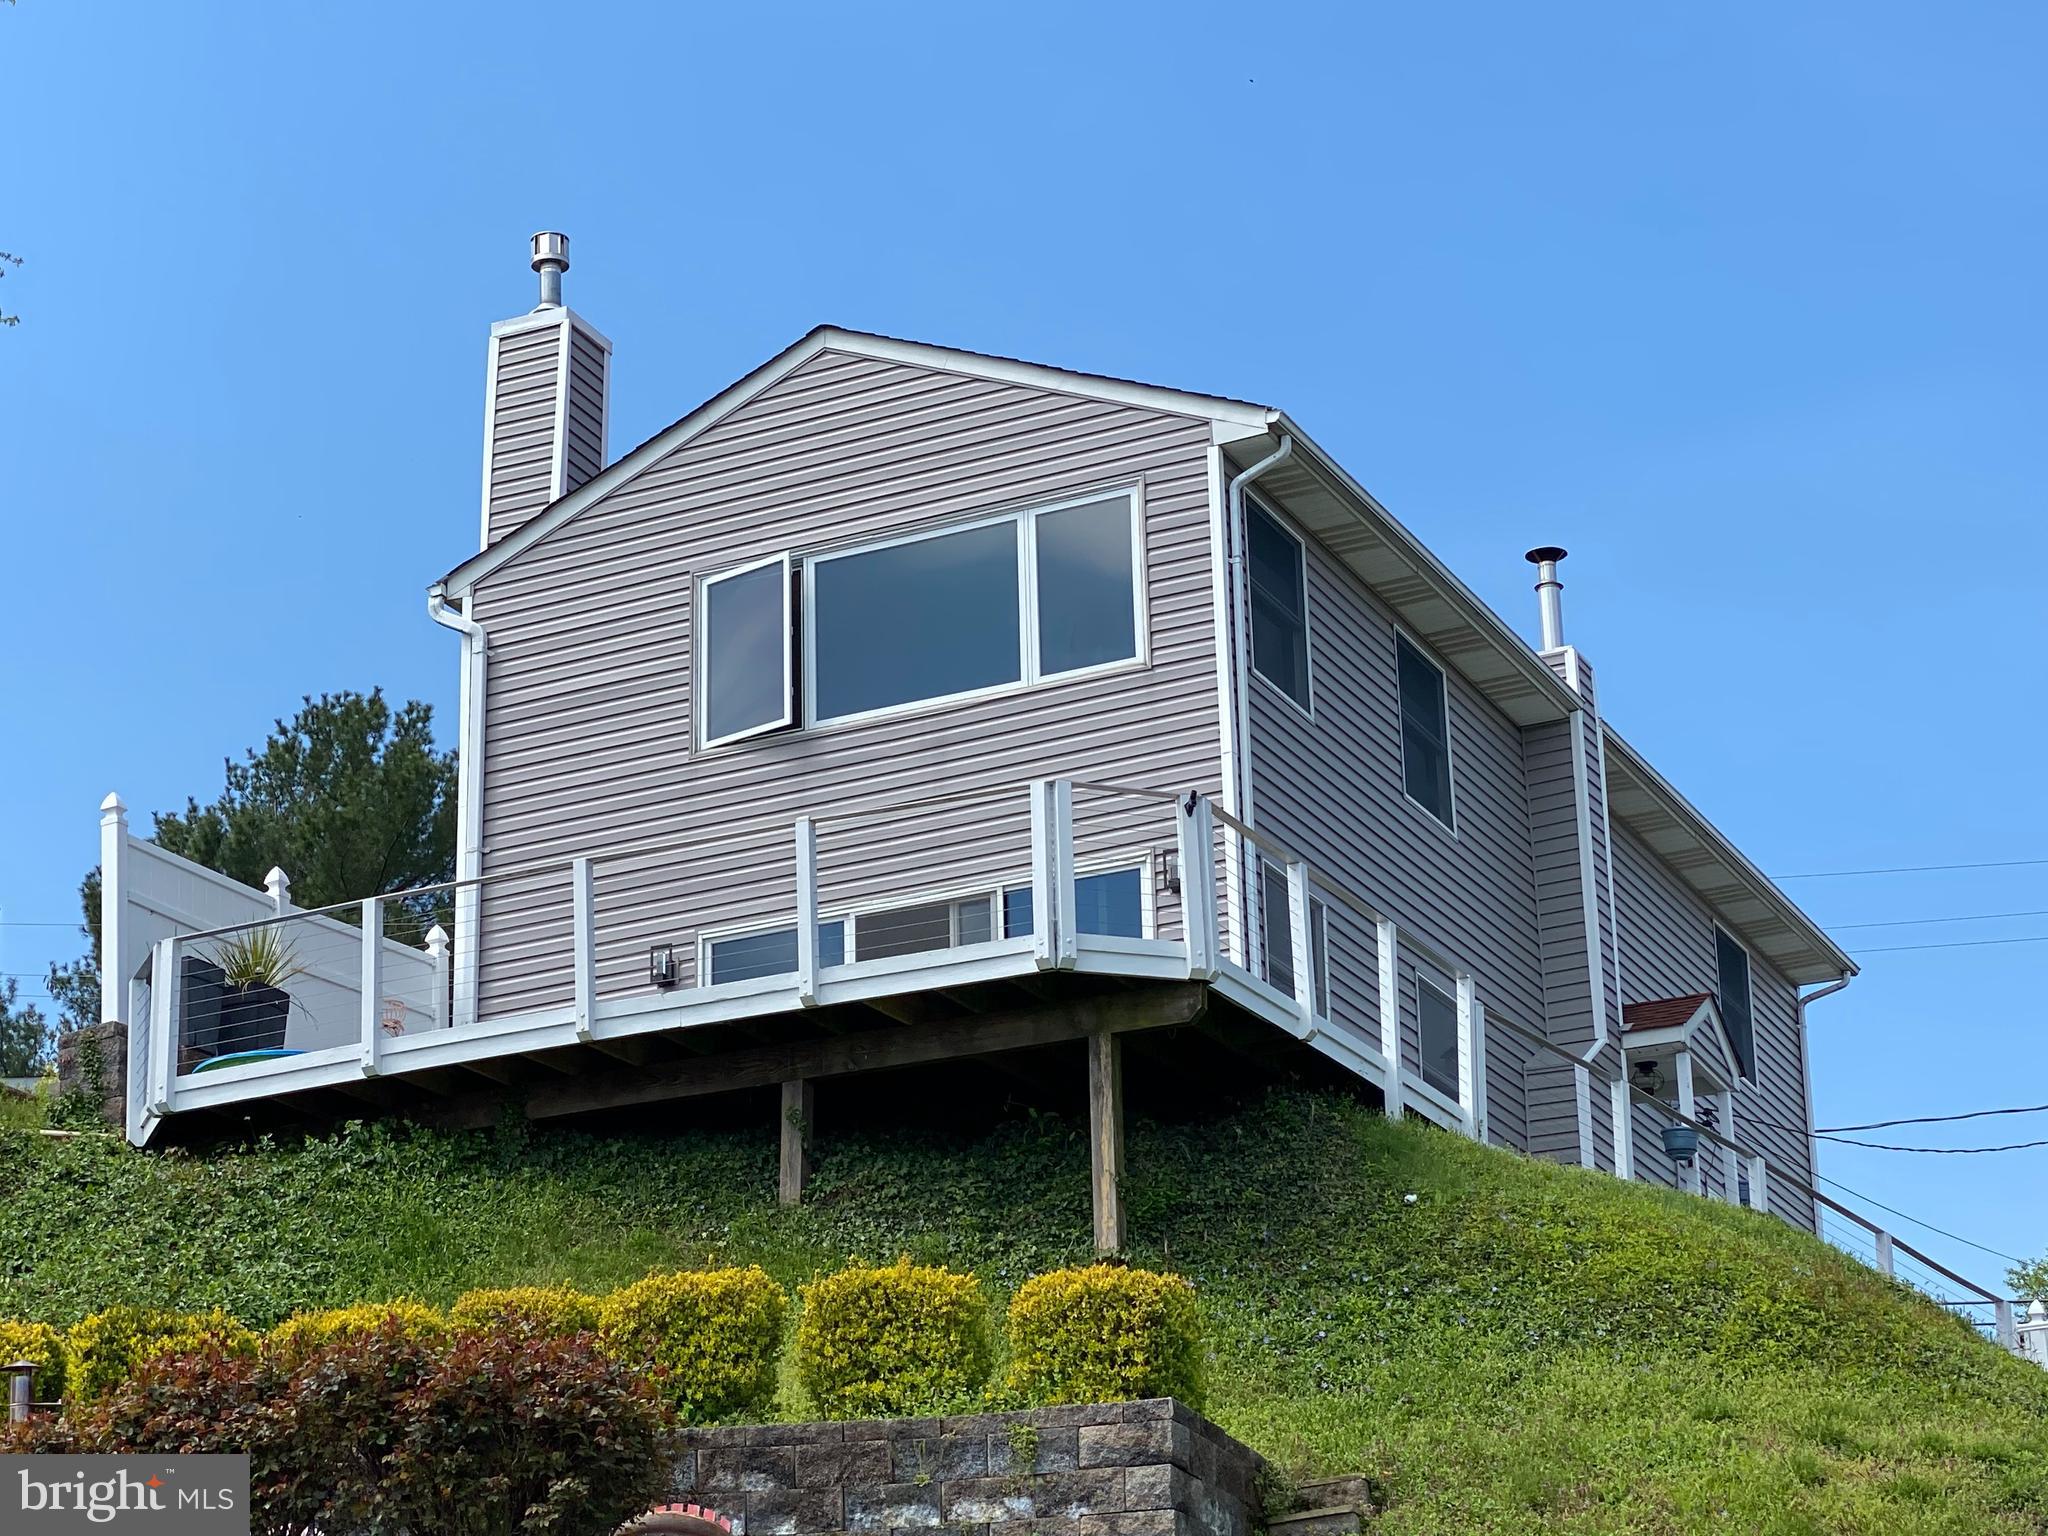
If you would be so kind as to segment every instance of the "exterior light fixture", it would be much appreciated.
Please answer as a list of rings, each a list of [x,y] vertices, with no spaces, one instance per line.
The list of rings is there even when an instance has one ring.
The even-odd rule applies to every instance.
[[[673,989],[680,984],[679,966],[673,945],[657,945],[650,948],[649,957],[649,979],[651,984],[661,990]]]

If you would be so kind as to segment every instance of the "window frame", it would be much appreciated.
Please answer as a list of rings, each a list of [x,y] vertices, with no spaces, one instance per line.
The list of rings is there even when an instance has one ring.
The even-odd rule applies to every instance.
[[[1315,721],[1315,676],[1313,635],[1308,578],[1308,540],[1277,508],[1247,489],[1243,497],[1244,523],[1239,531],[1243,558],[1244,626],[1247,671],[1311,722]],[[1253,584],[1250,557],[1250,519],[1255,510],[1294,544],[1300,580],[1303,675],[1306,700],[1298,699],[1258,667],[1254,626],[1252,618]]]
[[[1158,937],[1156,884],[1157,868],[1154,855],[1149,852],[1138,857],[1106,856],[1077,863],[1075,870],[1076,883],[1099,876],[1136,872],[1139,880],[1139,940],[1149,940]],[[1007,914],[1004,898],[1012,891],[1034,892],[1031,880],[1001,883],[996,890],[997,907],[995,922],[996,937],[1014,939],[1027,936],[1007,934]],[[1091,938],[1116,940],[1118,936],[1087,934]],[[1034,909],[1033,922],[1035,928],[1037,915]]]
[[[1328,935],[1328,902],[1312,894],[1309,901],[1309,917],[1312,1010],[1316,1017],[1327,1020],[1332,1018],[1332,990]]]
[[[1390,625],[1393,637],[1393,664],[1399,774],[1403,799],[1426,816],[1430,823],[1455,840],[1460,838],[1456,756],[1451,717],[1452,691],[1449,684],[1449,670],[1428,646],[1399,623]],[[1406,749],[1408,716],[1401,697],[1400,669],[1401,647],[1405,644],[1423,662],[1435,671],[1440,682],[1442,730],[1445,772],[1450,812],[1448,821],[1410,792],[1407,775]]]
[[[691,619],[692,679],[692,710],[698,749],[707,751],[794,727],[798,720],[795,668],[797,610],[793,557],[787,551],[699,577],[693,586]],[[774,566],[782,569],[783,645],[782,713],[780,719],[716,737],[710,735],[709,684],[713,655],[710,643],[710,590],[715,586]]]
[[[882,719],[1120,671],[1142,669],[1150,665],[1149,602],[1144,556],[1145,485],[1142,481],[1122,483],[1045,501],[1032,501],[999,511],[895,536],[807,554],[801,558],[802,670],[799,716],[802,730],[815,730]],[[817,635],[816,572],[824,564],[1005,523],[1016,524],[1020,675],[1018,679],[836,715],[820,716],[816,694]],[[1037,517],[1117,498],[1125,501],[1130,530],[1133,655],[1051,673],[1040,669],[1039,649]]]
[[[697,987],[742,985],[752,982],[794,976],[796,971],[779,971],[722,983],[711,981],[712,951],[716,944],[736,939],[753,938],[788,930],[794,934],[796,926],[793,916],[790,921],[771,921],[700,931],[697,946]],[[853,936],[848,913],[836,910],[830,913],[821,912],[816,915],[816,925],[821,930],[836,925],[842,929],[842,964],[847,963]]]
[[[1465,1076],[1464,1056],[1467,1046],[1461,1027],[1458,986],[1429,968],[1417,963],[1412,969],[1416,990],[1417,1063],[1414,1080],[1440,1097],[1462,1115],[1464,1111],[1461,1086]],[[1436,994],[1449,1008],[1451,1033],[1454,1050],[1452,1085],[1448,1090],[1428,1078],[1429,1062],[1424,1046],[1423,1019],[1423,994],[1425,989]]]
[[[1755,1002],[1755,958],[1745,943],[1729,928],[1716,919],[1712,924],[1715,941],[1715,980],[1713,994],[1733,1060],[1731,1064],[1738,1083],[1756,1087],[1759,1081]],[[1730,1024],[1724,999],[1720,959],[1720,941],[1723,937],[1742,956],[1749,1060],[1745,1065],[1734,1030]]]

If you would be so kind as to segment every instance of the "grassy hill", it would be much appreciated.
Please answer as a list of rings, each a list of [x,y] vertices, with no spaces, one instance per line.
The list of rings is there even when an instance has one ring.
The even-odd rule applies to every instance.
[[[1199,1285],[1215,1345],[1211,1414],[1293,1473],[1371,1471],[1387,1485],[1387,1532],[2030,1532],[2048,1529],[2048,1374],[2003,1355],[1946,1314],[1823,1245],[1752,1213],[1505,1155],[1421,1126],[1395,1126],[1345,1100],[1290,1093],[1203,1124],[1135,1125],[1129,1138],[1134,1259],[1187,1273]],[[369,1127],[296,1146],[144,1157],[109,1141],[0,1135],[0,1314],[64,1323],[115,1300],[226,1308],[259,1325],[303,1307],[406,1294],[441,1303],[474,1285],[557,1280],[601,1290],[657,1267],[757,1261],[791,1285],[851,1258],[902,1254],[977,1270],[1000,1300],[1028,1274],[1087,1257],[1087,1148],[1072,1124],[1034,1116],[971,1139],[934,1133],[836,1136],[823,1147],[812,1203],[791,1212],[775,1207],[773,1149],[766,1130],[604,1139],[563,1133],[448,1136]]]

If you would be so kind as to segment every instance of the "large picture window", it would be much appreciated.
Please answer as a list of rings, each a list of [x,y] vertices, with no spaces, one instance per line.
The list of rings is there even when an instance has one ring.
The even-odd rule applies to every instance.
[[[1143,870],[1136,867],[1079,876],[1075,882],[1077,928],[1080,933],[1113,937],[1140,938],[1145,936]],[[1003,893],[1003,922],[1005,938],[1023,937],[1034,932],[1034,892],[1030,885],[1009,886]]]
[[[777,558],[704,580],[700,610],[702,668],[699,679],[703,741],[707,745],[739,739],[792,723],[790,607],[791,579],[787,558]]]
[[[1406,794],[1449,829],[1455,825],[1445,677],[1441,669],[1403,634],[1395,633],[1404,783]]]
[[[1020,512],[998,520],[814,559],[809,563],[808,684],[810,721],[822,723],[1130,662],[1142,652],[1134,496],[1122,493]]]
[[[1718,925],[1715,930],[1718,977],[1718,1000],[1723,1022],[1738,1059],[1737,1066],[1742,1077],[1753,1081],[1755,1077],[1755,1050],[1749,957],[1743,946]]]
[[[1256,501],[1246,500],[1245,507],[1252,669],[1305,710],[1311,709],[1308,649],[1305,554],[1303,545]]]

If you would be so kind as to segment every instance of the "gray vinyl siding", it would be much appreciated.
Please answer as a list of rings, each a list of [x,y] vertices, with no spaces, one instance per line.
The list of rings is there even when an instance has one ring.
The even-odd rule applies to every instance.
[[[522,525],[552,500],[556,403],[558,394],[561,328],[548,326],[513,333],[499,338],[496,349],[496,373],[492,381],[488,464],[489,506],[489,541],[494,543]]]
[[[1536,1028],[1568,1049],[1590,1038],[1591,973],[1586,938],[1571,734],[1577,722],[1566,720],[1528,729],[1523,733],[1540,949],[1541,1006]],[[1525,1077],[1530,1152],[1570,1163],[1581,1159],[1576,1077],[1571,1065],[1531,1045]]]
[[[1809,1188],[1813,1173],[1805,1134],[1781,1128],[1805,1126],[1805,1071],[1797,1020],[1796,988],[1752,950],[1751,983],[1757,1058],[1756,1081],[1737,1085],[1735,1106],[1737,1140],[1762,1152],[1770,1169],[1769,1196],[1773,1212],[1809,1231],[1813,1225]],[[1617,897],[1621,910],[1624,996],[1630,1003],[1718,990],[1713,912],[1645,845],[1623,829],[1615,829]],[[1723,1184],[1720,1149],[1703,1146],[1700,1164],[1715,1191]],[[1639,1135],[1636,1148],[1639,1169],[1645,1166],[1645,1144],[1659,1140],[1653,1127]],[[1724,1077],[1734,1073],[1718,1043],[1708,1048]],[[1659,1145],[1654,1166],[1664,1166]],[[1714,1125],[1710,1112],[1700,1118]]]
[[[1456,837],[1403,793],[1394,631],[1390,615],[1370,592],[1310,539],[1307,560],[1313,720],[1255,674],[1250,681],[1252,821],[1474,974],[1481,1003],[1492,1015],[1540,1029],[1544,1002],[1521,733],[1454,672],[1446,669],[1457,828]],[[1487,1113],[1490,1139],[1521,1149],[1527,1140],[1519,1072],[1489,1070]],[[1378,1040],[1377,981],[1353,994],[1332,993],[1333,1015]],[[1403,1054],[1413,1063],[1413,967],[1403,973]],[[1360,964],[1376,977],[1376,941],[1359,923]],[[1489,1051],[1489,1069],[1513,1061],[1513,1054]]]
[[[695,979],[701,935],[793,921],[792,821],[817,817],[821,914],[869,902],[985,890],[1029,879],[1027,782],[1059,775],[1220,794],[1221,768],[1209,531],[1208,422],[980,378],[827,351],[580,513],[478,584],[475,612],[491,634],[484,810],[485,873],[580,854],[595,856],[601,996],[645,993],[647,947],[675,943],[686,983]],[[695,579],[763,557],[846,547],[1010,508],[1142,481],[1149,665],[693,752],[691,614]],[[482,919],[481,1008],[486,1017],[569,998],[567,874],[487,887]],[[1076,791],[1077,859],[1083,869],[1140,860],[1175,843],[1173,807]],[[1154,879],[1159,932],[1179,933],[1178,909]]]
[[[607,351],[579,327],[572,325],[570,334],[568,403],[563,415],[565,436],[563,495],[574,490],[603,470],[606,444],[606,389],[609,358]]]

